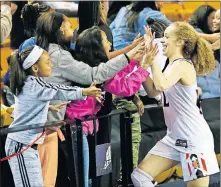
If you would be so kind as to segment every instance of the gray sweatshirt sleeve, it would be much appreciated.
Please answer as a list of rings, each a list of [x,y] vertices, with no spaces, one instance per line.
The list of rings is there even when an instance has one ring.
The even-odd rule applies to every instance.
[[[100,63],[99,66],[95,67],[91,67],[83,62],[75,60],[71,55],[70,53],[66,53],[65,55],[61,55],[59,59],[59,70],[64,78],[66,79],[80,84],[87,85],[91,84],[95,79],[98,84],[99,84],[104,82],[111,78],[119,71],[125,67],[128,63],[128,61],[125,55],[120,55],[112,59],[105,63]]]
[[[43,79],[38,77],[38,78],[34,79],[36,80],[36,84],[34,88],[36,92],[38,99],[42,101],[59,100],[71,101],[72,100],[83,100],[87,97],[82,95],[82,88],[78,87],[74,87],[61,85],[53,85],[44,81]]]

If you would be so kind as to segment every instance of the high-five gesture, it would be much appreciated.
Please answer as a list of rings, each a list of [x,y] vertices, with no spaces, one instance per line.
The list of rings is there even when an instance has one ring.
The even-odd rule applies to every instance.
[[[141,61],[144,55],[145,47],[145,42],[143,39],[139,44],[127,53],[127,56],[131,59],[135,60],[139,62]]]
[[[144,41],[144,37],[139,35],[141,34],[139,32],[136,37],[135,37],[133,41],[130,45],[131,50],[132,49],[138,45],[140,43]],[[129,46],[129,43],[128,44]]]
[[[150,42],[152,43],[148,44],[148,49],[146,46],[146,52],[144,61],[142,66],[146,69],[147,68],[153,64],[155,62],[156,58],[157,55],[159,51],[158,48],[157,44],[152,41]]]
[[[155,60],[159,50],[158,51],[158,47],[156,43],[154,43],[155,35],[155,33],[152,34],[151,30],[148,26],[144,26],[144,28],[146,32],[145,36],[144,34],[145,46],[145,54],[142,66],[146,69],[148,67],[152,65]]]
[[[152,34],[151,28],[147,26],[144,26],[144,27],[146,34],[144,36],[146,46],[148,46],[149,43],[150,45],[151,41],[153,41],[155,38],[155,33]]]

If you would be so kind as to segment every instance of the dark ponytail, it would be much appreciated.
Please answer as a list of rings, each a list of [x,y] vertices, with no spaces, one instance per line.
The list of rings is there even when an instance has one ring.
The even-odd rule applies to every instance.
[[[7,61],[9,65],[10,74],[9,75],[10,84],[10,88],[12,92],[14,95],[18,95],[21,91],[24,85],[24,81],[25,81],[28,75],[32,75],[32,73],[31,66],[29,69],[25,70],[23,69],[22,65],[24,61],[28,56],[30,54],[34,47],[33,46],[25,49],[24,49],[20,55],[17,53],[12,55],[7,58]]]
[[[60,29],[61,26],[63,21],[64,21],[64,15],[60,13],[56,12],[49,12],[40,16],[38,20],[37,19],[36,31],[37,35],[36,33],[37,40],[36,45],[37,45],[47,51],[48,51],[49,45],[51,43],[57,44],[61,46],[63,49],[68,51],[70,47],[70,41],[66,40]]]
[[[169,25],[165,22],[164,21],[150,18],[149,17],[146,21],[148,25],[151,29],[152,33],[156,32],[155,33],[155,38],[162,38],[164,36],[164,32]]]
[[[50,8],[48,5],[40,4],[27,4],[22,8],[21,15],[24,27],[24,32],[26,37],[28,38],[32,37],[36,35],[36,26],[37,20],[40,16],[41,13],[47,12],[51,9]]]

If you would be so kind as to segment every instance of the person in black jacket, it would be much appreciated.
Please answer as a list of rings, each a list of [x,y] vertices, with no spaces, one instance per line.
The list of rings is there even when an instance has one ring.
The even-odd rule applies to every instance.
[[[25,39],[27,39],[24,34],[24,28],[21,17],[21,11],[24,6],[27,2],[25,1],[13,1],[11,4],[12,10],[14,13],[12,17],[12,29],[10,35],[10,45],[11,49],[15,50],[19,47],[21,43],[23,43]]]

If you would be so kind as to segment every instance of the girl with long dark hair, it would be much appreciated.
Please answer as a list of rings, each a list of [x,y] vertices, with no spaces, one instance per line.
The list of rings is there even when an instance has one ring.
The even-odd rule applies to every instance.
[[[220,38],[220,34],[218,33],[214,33],[213,30],[213,21],[216,10],[216,9],[209,5],[202,5],[195,10],[192,16],[189,21],[190,24],[194,27],[197,32],[198,37],[202,37],[208,41],[212,43],[213,43]]]
[[[138,36],[134,36],[133,41],[123,48],[118,50],[114,50],[114,45],[113,41],[114,39],[111,30],[107,24],[108,5],[108,1],[80,1],[78,9],[79,23],[79,29],[77,33],[78,35],[84,31],[85,29],[89,29],[93,26],[98,26],[106,34],[107,38],[111,45],[111,49],[109,53],[109,60],[116,56],[127,52],[143,41],[143,38]],[[132,131],[133,137],[132,135],[134,157],[133,158],[134,166],[137,166],[139,144],[141,140],[140,129],[140,115],[142,115],[144,111],[144,107],[140,99],[137,94],[134,95],[125,99],[124,99],[126,103],[130,102],[134,108],[134,103],[138,108],[139,114],[137,113],[133,114],[134,119],[134,123],[132,125]],[[109,142],[111,124],[109,124],[107,118],[102,118],[104,119],[99,119],[100,129],[97,134],[97,144],[101,144]],[[111,112],[113,105],[112,98],[112,94],[106,92],[104,105],[100,111],[99,111],[98,115],[105,115]],[[79,36],[75,36],[76,40]],[[121,105],[122,108],[126,105]]]
[[[95,26],[85,30],[78,36],[76,43],[75,52],[75,59],[80,60],[78,61],[83,61],[92,67],[98,66],[101,61],[107,61],[110,57],[111,44],[108,40],[106,35],[104,31],[102,31],[99,27]],[[109,92],[109,94],[113,94],[123,96],[130,96],[138,91],[140,87],[142,82],[147,78],[149,74],[145,69],[146,63],[141,64],[137,66],[131,65],[132,61],[125,69],[126,75],[122,74],[122,73],[113,78],[109,80],[102,86],[104,90]],[[66,114],[68,118],[72,119],[76,119],[76,114],[77,106],[79,109],[79,105],[76,105],[75,101],[69,105],[66,110]],[[89,159],[89,151],[84,150],[84,155],[85,163],[84,167],[85,175],[85,181],[88,181]],[[83,130],[86,135],[90,135],[98,131],[93,128],[93,123],[83,123]],[[113,100],[107,101],[110,98],[105,98],[104,106],[100,109],[102,110],[103,107],[111,107],[106,105]],[[88,182],[84,183],[87,187]],[[86,115],[91,115],[90,112]],[[111,84],[113,86],[107,86]],[[137,70],[133,68],[138,68]],[[97,114],[96,112],[92,114]],[[125,76],[130,75],[127,77]],[[83,111],[83,109],[80,110]]]

